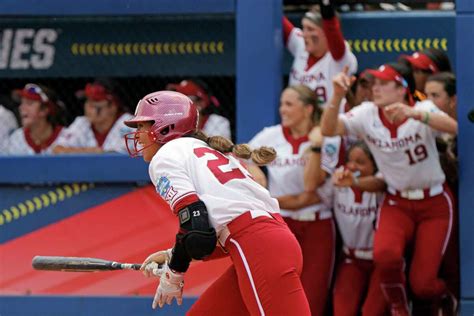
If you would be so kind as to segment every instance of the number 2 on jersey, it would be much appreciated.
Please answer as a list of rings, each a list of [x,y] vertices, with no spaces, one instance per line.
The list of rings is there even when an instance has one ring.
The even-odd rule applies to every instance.
[[[228,171],[222,171],[219,167],[229,164],[230,160],[218,151],[210,148],[204,147],[194,148],[194,154],[199,158],[203,157],[207,153],[214,155],[218,159],[208,160],[207,165],[209,169],[221,184],[224,184],[233,179],[242,179],[246,178],[243,172],[238,168],[233,168]]]

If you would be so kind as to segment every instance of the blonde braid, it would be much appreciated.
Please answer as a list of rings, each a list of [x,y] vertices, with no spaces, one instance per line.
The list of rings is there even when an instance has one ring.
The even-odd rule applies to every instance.
[[[264,165],[269,163],[273,161],[276,157],[276,152],[274,148],[270,147],[265,147],[263,146],[257,149],[252,150],[248,144],[235,144],[230,140],[222,136],[214,136],[208,137],[203,131],[199,130],[190,136],[205,142],[212,148],[222,153],[233,153],[236,157],[244,159],[252,159],[252,161],[258,165]]]

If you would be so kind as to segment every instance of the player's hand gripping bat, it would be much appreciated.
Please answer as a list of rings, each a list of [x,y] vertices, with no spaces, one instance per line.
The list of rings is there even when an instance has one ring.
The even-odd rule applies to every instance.
[[[72,272],[92,272],[99,271],[122,270],[140,270],[141,264],[123,263],[96,258],[78,257],[45,256],[35,256],[32,261],[32,265],[34,269],[39,270],[61,271]],[[158,270],[162,267],[158,265],[156,270]]]

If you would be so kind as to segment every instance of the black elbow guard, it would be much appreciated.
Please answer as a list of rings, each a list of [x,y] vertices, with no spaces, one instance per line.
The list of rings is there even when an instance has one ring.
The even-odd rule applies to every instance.
[[[217,242],[217,238],[215,229],[211,225],[209,221],[207,209],[205,205],[202,201],[197,201],[178,212],[180,223],[180,232],[178,233],[176,242],[182,244],[186,252],[191,259],[201,260],[210,255],[215,249]]]

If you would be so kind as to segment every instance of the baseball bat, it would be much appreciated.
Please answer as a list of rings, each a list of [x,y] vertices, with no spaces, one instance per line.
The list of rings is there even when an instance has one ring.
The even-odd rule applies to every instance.
[[[61,271],[72,272],[92,272],[99,271],[122,270],[139,270],[142,264],[123,263],[107,260],[97,258],[77,257],[47,256],[35,256],[32,261],[32,265],[34,269],[39,270]]]

